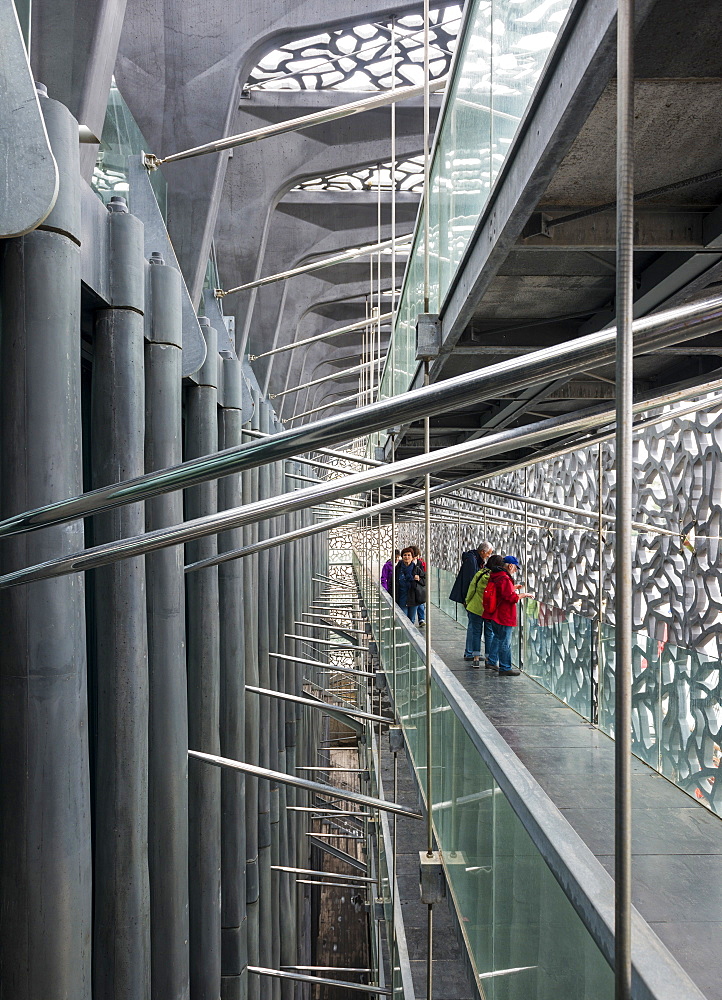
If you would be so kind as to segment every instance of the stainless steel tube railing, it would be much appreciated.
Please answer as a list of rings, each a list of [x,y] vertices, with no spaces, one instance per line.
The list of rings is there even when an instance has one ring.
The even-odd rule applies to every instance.
[[[616,327],[519,357],[514,357],[476,372],[469,373],[274,435],[268,438],[187,462],[173,468],[152,473],[15,515],[0,523],[0,537],[19,533],[88,516],[113,507],[134,502],[299,454],[314,448],[350,440],[354,437],[441,413],[450,408],[473,404],[511,390],[516,390],[608,363],[614,358]],[[635,354],[643,353],[722,330],[722,295],[716,295],[693,304],[680,306],[634,322]]]
[[[597,406],[563,416],[551,418],[518,428],[504,430],[480,439],[353,474],[303,489],[199,518],[166,528],[96,546],[68,556],[63,556],[0,576],[0,589],[99,567],[108,563],[306,508],[317,501],[335,499],[451,467],[460,462],[491,457],[508,450],[548,440],[559,435],[589,430],[607,423],[613,419],[614,410],[608,406]],[[638,401],[634,409],[647,409],[679,397],[674,393]],[[479,473],[449,484],[449,489],[454,490],[483,478]],[[368,516],[369,507],[342,516],[351,519],[352,515]],[[413,494],[398,498],[400,503],[414,502]],[[320,530],[327,530],[333,525],[331,519],[318,526]],[[395,501],[388,501],[386,505],[391,510]]]

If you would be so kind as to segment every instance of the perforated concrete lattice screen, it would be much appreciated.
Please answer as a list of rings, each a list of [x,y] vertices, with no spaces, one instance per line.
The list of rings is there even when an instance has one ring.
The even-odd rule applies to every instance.
[[[661,420],[635,437],[635,519],[669,531],[673,534],[634,533],[634,645],[633,752],[716,811],[722,813],[722,793],[717,801],[715,781],[722,743],[722,597],[719,574],[722,468],[722,410],[702,408],[691,415]],[[519,651],[528,672],[586,718],[594,718],[603,730],[613,734],[614,670],[614,525],[608,521],[600,539],[596,521],[589,519],[589,529],[540,523],[538,515],[552,516],[553,512],[529,505],[525,530],[524,503],[466,490],[458,502],[445,501],[453,520],[433,523],[430,566],[440,573],[441,605],[454,612],[446,600],[462,553],[488,537],[498,551],[519,556],[526,586],[536,597],[528,605]],[[488,480],[488,487],[598,512],[599,501],[598,472],[601,451],[603,514],[614,514],[614,442],[606,442]],[[423,544],[423,524],[399,523],[396,545]]]
[[[389,191],[394,187],[391,161],[347,171],[343,171],[320,177],[307,179],[299,184],[296,189],[316,191],[327,190],[335,191],[366,190],[378,190]],[[395,187],[397,191],[421,192],[423,188],[423,155],[396,162],[395,179]]]
[[[269,90],[307,90],[330,89],[357,91],[370,91],[406,85],[421,85],[423,81],[423,21],[420,14],[396,18],[393,43],[391,23],[369,23],[350,26],[291,41],[265,55],[249,75],[246,87]],[[433,80],[448,73],[461,21],[461,6],[456,3],[437,7],[431,13],[430,44],[430,73]]]

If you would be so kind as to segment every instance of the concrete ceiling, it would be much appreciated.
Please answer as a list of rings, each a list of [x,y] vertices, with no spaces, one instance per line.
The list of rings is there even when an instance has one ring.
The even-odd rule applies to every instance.
[[[574,126],[575,104],[583,107],[583,95],[572,95],[564,110],[568,117],[565,150],[533,198],[529,197],[515,239],[499,255],[478,296],[467,302],[468,320],[453,347],[450,343],[434,367],[435,380],[474,370],[602,328],[614,319],[615,269],[615,110],[614,49],[605,49],[600,92],[589,113],[579,114]],[[716,0],[701,0],[693,4],[653,2],[637,38],[637,77],[635,85],[635,189],[639,194],[675,184],[675,188],[638,201],[635,234],[636,316],[701,295],[722,281],[722,76],[722,22]],[[519,399],[496,399],[432,420],[432,446],[452,444],[503,426],[519,426],[536,418],[574,410],[614,396],[614,368],[609,366],[583,376],[518,394]],[[686,378],[697,377],[722,365],[722,334],[639,358],[635,363],[636,389],[659,389]],[[396,452],[400,458],[415,454],[424,448],[419,425],[405,431]],[[609,204],[613,206],[555,225],[559,219]],[[720,176],[687,184],[688,180],[716,170]],[[554,87],[563,82],[563,66],[556,71]],[[500,201],[506,196],[502,184],[495,193]],[[475,279],[464,274],[465,285],[472,287]],[[494,468],[498,461],[470,468]]]

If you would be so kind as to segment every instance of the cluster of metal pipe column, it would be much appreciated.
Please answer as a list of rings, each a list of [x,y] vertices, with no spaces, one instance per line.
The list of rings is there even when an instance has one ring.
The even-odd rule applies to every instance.
[[[85,583],[82,575],[23,588],[0,599],[4,638],[0,646],[0,780],[2,784],[2,825],[0,837],[0,968],[20,1000],[43,996],[90,996],[92,908],[91,799],[86,668]],[[83,488],[80,395],[80,219],[78,125],[61,104],[39,97],[60,176],[58,201],[42,227],[22,237],[3,241],[0,293],[2,300],[0,462],[0,502],[3,512],[18,511],[28,503],[48,503]],[[77,551],[83,547],[83,522],[74,522],[2,546],[2,566],[20,566],[30,558]]]
[[[327,572],[324,539],[306,536],[251,557],[184,574],[184,565],[266,537],[311,526],[314,514],[305,509],[223,532],[109,564],[86,578],[80,573],[2,592],[0,658],[0,783],[3,804],[0,843],[0,972],[3,994],[22,1000],[46,997],[208,998],[273,1000],[295,996],[293,981],[247,975],[249,963],[277,969],[310,959],[299,943],[309,919],[302,885],[271,866],[307,865],[309,852],[302,815],[285,807],[308,802],[308,793],[188,759],[188,747],[295,773],[297,759],[314,760],[321,720],[298,705],[247,693],[246,682],[301,695],[303,667],[270,660],[269,651],[294,653],[293,624],[312,601],[314,575]],[[39,97],[61,180],[57,204],[43,226],[0,247],[1,355],[0,518],[92,488],[151,473],[244,444],[241,362],[219,357],[214,328],[200,320],[209,353],[199,373],[182,384],[181,276],[157,254],[145,259],[143,224],[115,197],[100,232],[82,229],[77,123],[62,104]],[[149,499],[1,542],[1,571],[173,524],[285,492],[285,462],[278,461]],[[89,312],[92,358],[83,363],[81,352],[81,250],[107,262],[107,299]],[[275,414],[257,395],[252,428],[277,431]],[[316,480],[312,468],[294,462],[295,472]]]

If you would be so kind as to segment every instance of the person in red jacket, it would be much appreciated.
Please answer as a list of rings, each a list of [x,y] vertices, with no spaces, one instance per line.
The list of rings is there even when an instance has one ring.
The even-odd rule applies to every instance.
[[[486,563],[491,572],[483,597],[484,611],[483,618],[491,622],[491,642],[487,643],[486,666],[498,670],[499,676],[518,676],[521,672],[512,666],[511,641],[512,628],[517,625],[517,604],[520,598],[531,597],[530,593],[520,592],[520,585],[515,585],[513,578],[519,568],[519,563],[515,556],[494,556]]]

